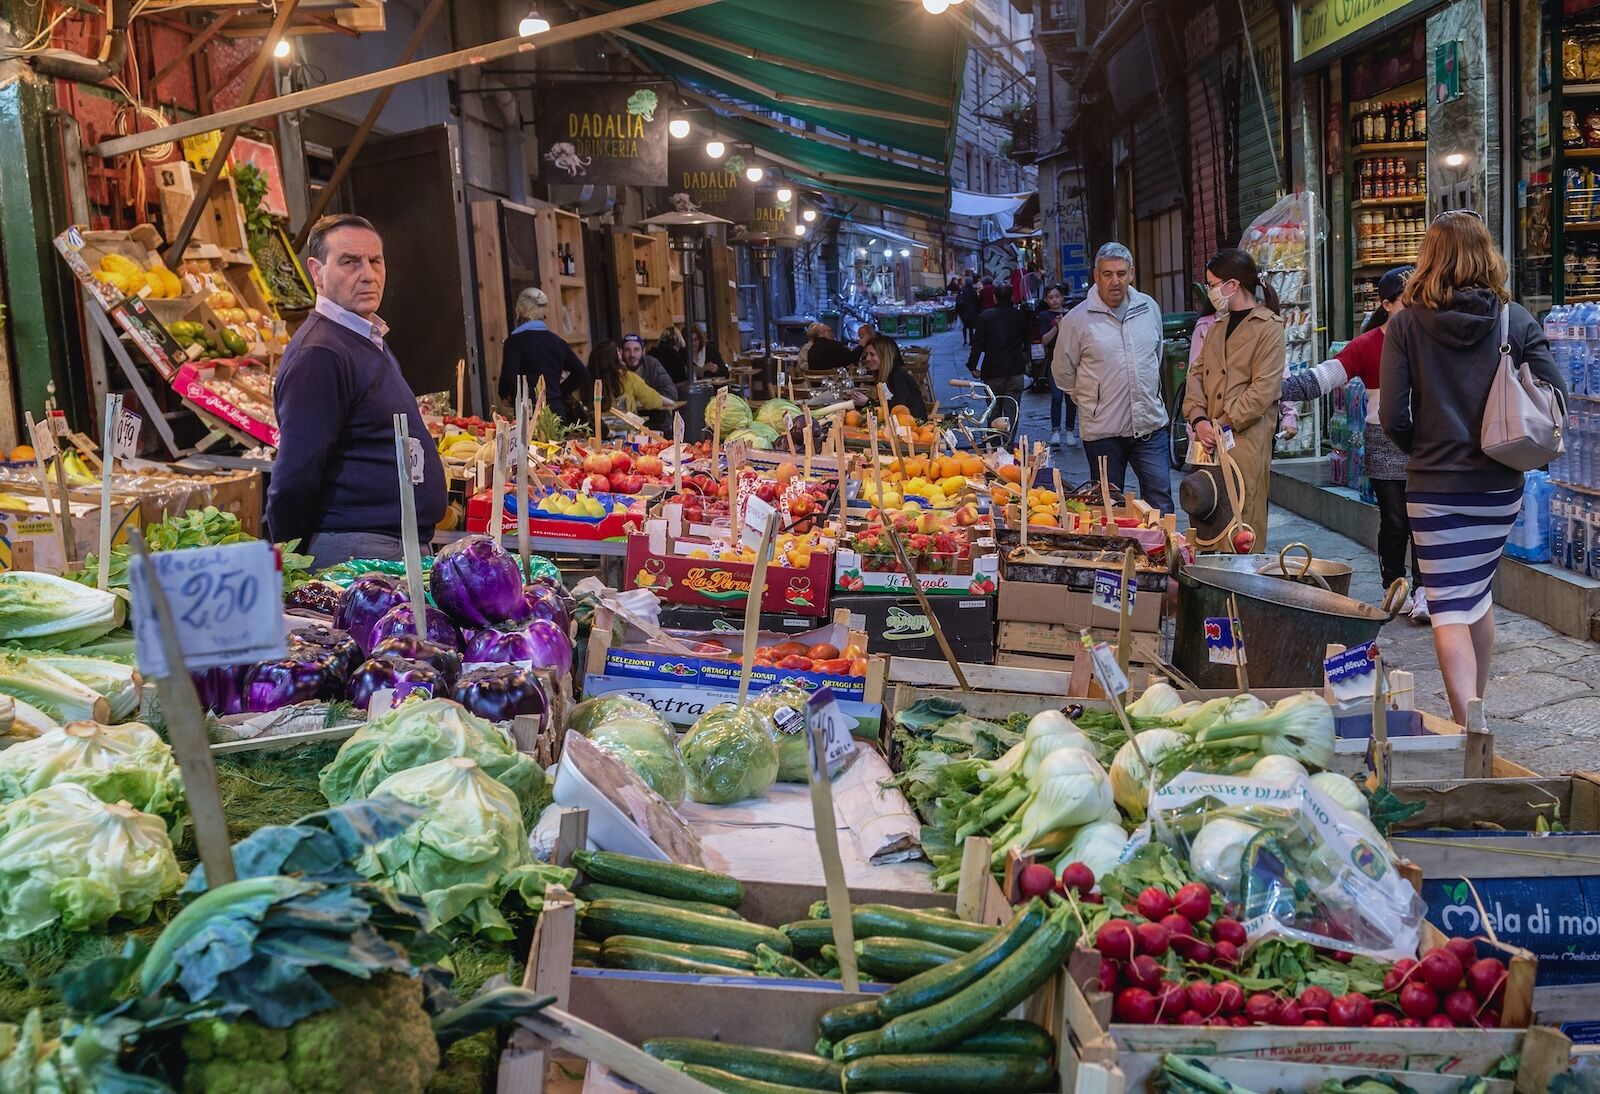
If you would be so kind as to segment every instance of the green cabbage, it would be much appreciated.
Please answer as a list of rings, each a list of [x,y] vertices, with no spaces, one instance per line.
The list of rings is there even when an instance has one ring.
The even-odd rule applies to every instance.
[[[425,815],[403,833],[364,853],[358,869],[368,878],[386,880],[402,893],[421,897],[432,917],[432,929],[481,931],[491,938],[508,940],[515,935],[498,908],[506,880],[532,863],[520,804],[515,795],[470,758],[454,757],[397,772],[375,787],[373,797],[390,795],[425,809]]]
[[[126,805],[104,803],[82,785],[63,783],[42,788],[0,809],[0,941],[19,939],[58,921],[71,930],[93,929],[118,915],[137,923],[148,918],[156,902],[176,892],[186,878],[176,861],[164,821]]]
[[[709,403],[706,413],[707,426],[715,426],[720,420],[721,434],[725,440],[733,432],[747,427],[754,418],[749,405],[742,397],[724,390]]]
[[[809,750],[805,725],[805,709],[809,693],[790,679],[770,685],[751,700],[749,706],[767,718],[775,730],[779,752],[778,782],[807,783],[809,779]]]
[[[319,785],[331,805],[372,796],[379,784],[398,772],[453,757],[468,757],[477,763],[488,775],[506,785],[522,802],[529,802],[543,786],[544,774],[532,757],[518,751],[506,732],[451,700],[439,698],[408,698],[380,717],[367,723],[346,740],[333,760],[320,772]]]
[[[779,752],[770,724],[765,717],[748,707],[740,708],[724,702],[700,717],[679,744],[688,776],[687,792],[694,801],[710,804],[726,804],[764,795],[776,780],[779,766]]]
[[[618,714],[600,721],[584,734],[599,747],[628,765],[662,798],[675,805],[683,800],[686,790],[686,773],[673,730],[660,716],[651,711],[648,715]]]
[[[111,726],[88,722],[75,722],[0,751],[0,803],[17,800],[48,786],[69,783],[81,785],[107,804],[125,802],[140,811],[162,817],[175,835],[181,826],[185,811],[182,779],[169,745],[153,730],[140,722]]]
[[[592,729],[603,721],[616,716],[645,717],[657,717],[656,711],[647,703],[622,695],[605,695],[588,699],[574,706],[567,714],[566,728],[588,737]]]
[[[755,416],[755,421],[771,428],[780,433],[788,431],[793,419],[803,418],[803,411],[798,405],[786,399],[774,398],[763,403]]]
[[[0,634],[8,644],[38,648],[69,649],[97,639],[121,624],[124,616],[124,601],[115,595],[46,573],[10,570],[0,573]]]

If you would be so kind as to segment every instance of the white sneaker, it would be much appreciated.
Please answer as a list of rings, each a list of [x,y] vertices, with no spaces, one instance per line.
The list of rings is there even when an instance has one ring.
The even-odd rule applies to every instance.
[[[1059,430],[1052,432],[1049,442],[1050,448],[1059,448],[1061,444],[1061,434]]]
[[[1410,616],[1416,605],[1414,595],[1408,594],[1402,603],[1396,615],[1405,616]]]
[[[1410,619],[1418,623],[1430,622],[1431,616],[1427,604],[1424,590],[1418,589],[1414,595],[1414,605],[1409,614]]]

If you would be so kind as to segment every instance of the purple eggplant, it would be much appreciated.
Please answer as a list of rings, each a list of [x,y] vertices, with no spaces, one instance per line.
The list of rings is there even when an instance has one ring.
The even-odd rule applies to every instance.
[[[369,654],[377,639],[373,638],[372,631],[377,622],[394,607],[406,603],[407,596],[402,583],[387,575],[372,573],[360,577],[351,583],[341,597],[333,619],[333,626],[349,633],[364,655]]]
[[[231,665],[214,667],[190,674],[201,705],[207,710],[218,715],[238,714],[244,711],[242,688],[243,678],[249,665]]]
[[[564,633],[568,633],[571,616],[566,603],[566,598],[548,583],[531,582],[523,587],[524,604],[527,610],[529,620],[543,620],[553,623]]]
[[[482,627],[512,618],[524,611],[521,573],[516,559],[493,539],[482,534],[462,538],[444,548],[436,557],[429,576],[430,589],[436,604],[461,626]]]
[[[343,672],[347,676],[361,663],[364,657],[360,648],[348,633],[323,624],[312,624],[296,628],[288,633],[289,654],[293,655],[301,649],[324,650],[334,653],[342,665]]]
[[[420,662],[430,665],[441,674],[447,685],[452,686],[462,671],[463,659],[460,650],[421,638],[408,631],[385,639],[373,647],[372,657]]]
[[[285,609],[305,611],[332,617],[337,611],[344,592],[339,586],[323,581],[307,581],[285,595]]]
[[[369,653],[385,640],[398,635],[416,635],[413,611],[409,603],[402,603],[390,609],[372,628]],[[427,639],[451,649],[459,650],[461,646],[461,634],[446,612],[430,606],[425,608]]]
[[[325,650],[303,649],[283,659],[258,663],[250,667],[244,678],[244,709],[251,712],[267,712],[297,703],[316,700],[331,701],[342,698],[345,692],[345,678],[336,654]]]
[[[531,664],[535,659],[537,652],[535,644],[524,629],[501,630],[493,627],[474,630],[467,639],[465,649],[465,661],[468,665],[483,664]]]
[[[350,677],[345,696],[359,709],[366,710],[374,693],[385,688],[398,689],[404,684],[425,685],[432,694],[441,696],[449,693],[449,686],[443,674],[434,666],[422,662],[393,658],[374,657],[361,664]]]
[[[578,605],[577,600],[559,579],[545,576],[536,576],[524,585],[524,597],[527,598],[529,587],[538,587],[548,589],[556,598],[569,621],[576,616]]]
[[[520,715],[535,715],[539,717],[541,730],[546,727],[548,703],[543,687],[534,673],[511,665],[499,665],[469,668],[457,682],[453,690],[453,698],[472,713],[491,721],[503,722]]]
[[[534,650],[532,661],[533,667],[554,670],[558,675],[567,676],[572,672],[574,655],[573,644],[565,632],[552,622],[535,619],[526,626],[525,631]]]

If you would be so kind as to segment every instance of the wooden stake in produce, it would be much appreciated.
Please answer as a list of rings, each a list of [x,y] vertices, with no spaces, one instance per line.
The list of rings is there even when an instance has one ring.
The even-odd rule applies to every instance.
[[[1029,509],[1030,486],[1033,476],[1030,457],[1022,457],[1019,461],[1021,469],[1019,481],[1019,506],[1020,522],[1019,539],[1021,547],[1026,548],[1028,543]]]
[[[462,417],[467,417],[467,408],[465,400],[465,387],[466,363],[464,359],[458,359],[456,370],[456,390],[457,394],[456,407],[458,415]]]
[[[1374,657],[1374,689],[1371,726],[1374,776],[1379,787],[1388,786],[1392,773],[1392,762],[1391,747],[1387,732],[1387,720],[1386,683],[1381,652]]]
[[[114,435],[122,409],[123,397],[119,394],[107,394],[102,437],[103,460],[101,466],[101,503],[97,587],[105,591],[109,585],[110,558],[112,534],[112,484],[114,461]]]
[[[1230,593],[1229,598],[1230,627],[1233,633],[1236,659],[1236,682],[1240,694],[1248,694],[1250,686],[1246,661],[1243,630],[1235,594]]]
[[[603,409],[602,405],[603,395],[603,381],[597,378],[594,382],[593,396],[594,426],[593,446],[597,451],[603,446],[603,434],[602,421]]]
[[[725,392],[719,392],[711,401],[710,408],[715,411],[712,439],[709,462],[711,475],[715,478],[719,469],[718,465],[721,439],[721,430],[725,405]]]
[[[1110,496],[1107,457],[1100,456],[1098,462],[1099,477],[1106,524],[1108,529],[1114,526],[1114,512]]]
[[[879,400],[884,426],[887,431],[891,455],[899,465],[902,474],[906,474],[907,468],[901,457],[896,429],[896,422],[890,412],[888,400],[888,389],[886,385],[878,384],[878,390]]]
[[[675,412],[673,418],[673,450],[674,454],[673,489],[675,494],[682,494],[682,470],[685,460],[683,447],[685,424],[681,413]]]
[[[149,567],[149,555],[140,529],[129,529],[128,540],[133,554],[148,570],[145,584],[158,625],[168,676],[154,680],[167,722],[168,737],[179,765],[199,856],[206,870],[206,879],[209,889],[233,882],[236,878],[226,820],[220,798],[212,752],[205,728],[205,720],[190,673],[186,669],[176,625],[164,591]]]
[[[48,516],[55,526],[63,560],[69,560],[68,545],[73,539],[70,530],[70,512],[67,507],[65,494],[61,499],[61,505],[58,509],[45,464],[44,448],[38,443],[38,429],[31,412],[25,412],[25,418],[28,434],[28,443],[34,448],[36,469],[40,490],[45,502]],[[54,447],[53,436],[51,442]]]
[[[503,532],[507,464],[510,459],[513,440],[512,432],[514,428],[511,423],[496,416],[496,441],[494,465],[492,479],[492,493],[489,531],[496,543],[500,542]]]
[[[517,407],[518,421],[516,453],[518,474],[516,511],[518,516],[518,548],[522,576],[525,581],[530,571],[531,549],[529,538],[529,526],[531,499],[529,487],[529,461],[530,409],[527,398],[526,381],[522,380]]]
[[[1128,672],[1131,658],[1131,606],[1134,595],[1133,591],[1136,579],[1135,558],[1133,548],[1127,548],[1124,553],[1119,600],[1118,661],[1124,672]]]
[[[836,462],[835,472],[836,486],[836,494],[839,500],[840,512],[844,512],[844,497],[846,474],[846,453],[844,417],[843,412],[835,410],[832,415],[830,431],[830,438]]]
[[[888,537],[909,584],[931,628],[942,653],[950,667],[961,691],[971,691],[970,687],[938,619],[933,612],[927,595],[909,560],[899,536],[891,526],[886,524],[884,530]]]
[[[1057,506],[1058,510],[1057,521],[1058,527],[1064,531],[1070,531],[1074,523],[1070,518],[1070,512],[1064,492],[1060,468],[1052,467],[1053,486],[1057,497]]]
[[[747,599],[744,624],[744,639],[737,707],[744,708],[747,698],[759,634],[759,622],[761,611],[761,596],[764,589],[769,557],[776,534],[778,517],[776,511],[768,518],[757,554]]]
[[[812,414],[808,407],[804,412],[803,440],[804,444],[804,460],[802,472],[803,477],[807,480],[811,478],[814,448],[814,438]]]
[[[409,456],[410,440],[407,414],[394,414],[395,443],[400,492],[403,553],[409,599],[414,615],[415,630],[419,638],[427,638],[426,605],[423,587],[418,528],[415,507],[415,489],[411,477]]]
[[[869,413],[868,417],[870,450],[869,455],[870,464],[874,480],[877,501],[876,505],[880,514],[880,523],[887,527],[889,523],[882,505],[883,489],[881,470],[881,463],[878,453],[878,424],[876,415]]]
[[[845,992],[854,993],[860,989],[850,898],[839,850],[836,818],[826,760],[825,727],[808,718],[806,726],[809,760],[809,778],[815,837],[822,863],[832,931],[839,956],[841,986]]]

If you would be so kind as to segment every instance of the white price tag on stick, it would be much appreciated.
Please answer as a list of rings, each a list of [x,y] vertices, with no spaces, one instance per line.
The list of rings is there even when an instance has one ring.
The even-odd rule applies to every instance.
[[[1106,642],[1096,642],[1090,648],[1092,667],[1104,690],[1109,694],[1120,696],[1129,690],[1129,681],[1118,662],[1116,649]]]
[[[741,545],[752,550],[759,550],[768,523],[776,511],[774,506],[752,493],[747,498],[744,519],[740,534]]]
[[[408,470],[411,483],[415,485],[421,485],[425,480],[425,452],[422,439],[414,437],[406,437]]]
[[[150,554],[147,560],[136,555],[129,558],[129,577],[133,603],[132,618],[138,667],[147,677],[164,678],[172,672],[163,651],[159,624],[150,597],[150,581],[158,581],[166,596],[188,670],[260,661],[284,656],[286,649],[282,607],[282,577],[273,546],[263,540],[235,544]]]
[[[38,422],[33,426],[34,445],[36,456],[41,460],[47,461],[55,457],[58,452],[52,419],[48,418]]]
[[[823,730],[824,758],[827,769],[827,777],[831,779],[842,771],[855,750],[855,742],[851,732],[852,721],[843,713],[830,687],[823,685],[807,701],[806,708],[807,730],[818,726]]]
[[[111,454],[115,459],[123,461],[133,458],[137,455],[139,437],[142,426],[142,419],[136,412],[123,408],[118,415],[113,434],[111,446]]]

